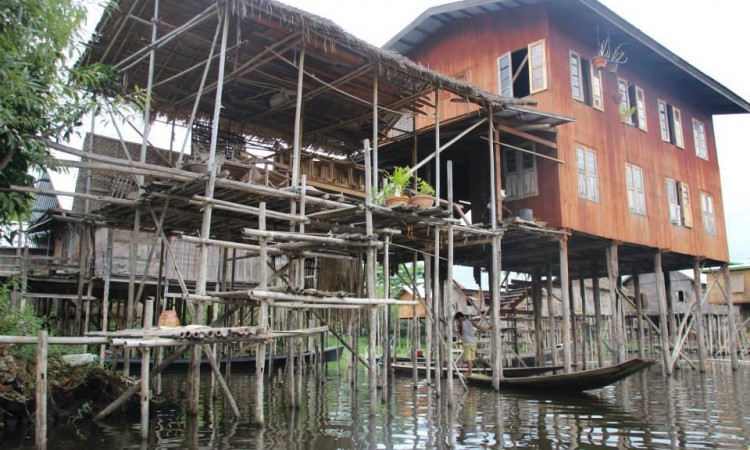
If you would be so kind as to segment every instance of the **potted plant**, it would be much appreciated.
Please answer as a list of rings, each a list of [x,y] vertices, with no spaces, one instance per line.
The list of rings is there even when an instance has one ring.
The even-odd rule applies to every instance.
[[[409,167],[403,167],[395,166],[393,172],[387,175],[388,182],[383,187],[384,191],[388,185],[388,192],[384,192],[386,206],[391,207],[404,206],[409,203],[409,198],[404,195],[404,189],[412,177]]]
[[[610,56],[610,50],[609,37],[604,40],[599,42],[597,50],[595,54],[591,59],[591,63],[593,68],[597,70],[600,70],[606,67]]]
[[[636,110],[635,106],[627,108],[623,105],[621,103],[618,107],[618,112],[620,116],[622,124],[623,123],[630,123],[632,115],[634,114]]]
[[[421,210],[426,210],[433,206],[435,202],[435,189],[426,181],[424,179],[418,178],[417,193],[410,198],[409,203]]]
[[[624,44],[620,44],[614,49],[608,57],[607,67],[607,71],[611,73],[616,73],[619,65],[626,63],[628,59],[625,55],[624,51],[621,49]]]

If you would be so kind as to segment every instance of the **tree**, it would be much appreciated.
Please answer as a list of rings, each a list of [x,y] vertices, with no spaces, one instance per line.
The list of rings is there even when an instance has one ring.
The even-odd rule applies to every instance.
[[[116,97],[117,78],[113,70],[100,64],[69,67],[82,36],[80,27],[86,14],[86,6],[73,0],[3,0],[0,4],[0,126],[0,229],[11,223],[23,220],[30,212],[33,198],[30,194],[8,191],[9,185],[30,186],[35,182],[30,172],[54,168],[56,164],[45,143],[47,139],[67,140],[80,118],[101,96]]]

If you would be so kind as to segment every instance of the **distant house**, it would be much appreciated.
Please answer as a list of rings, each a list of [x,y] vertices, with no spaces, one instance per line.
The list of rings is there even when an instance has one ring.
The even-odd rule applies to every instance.
[[[745,263],[741,264],[729,264],[731,290],[732,300],[736,308],[738,308],[742,318],[742,322],[747,328],[750,321],[750,263]],[[710,286],[715,283],[721,286],[721,289],[717,288],[711,289],[708,296],[708,303],[711,305],[726,305],[724,290],[724,283],[721,271],[712,270],[708,270],[704,272],[707,276],[707,285]]]

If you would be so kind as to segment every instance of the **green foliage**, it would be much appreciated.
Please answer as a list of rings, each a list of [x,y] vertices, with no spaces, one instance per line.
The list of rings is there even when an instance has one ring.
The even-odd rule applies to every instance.
[[[36,336],[41,329],[43,324],[41,319],[35,316],[28,306],[22,310],[12,306],[10,300],[10,296],[15,286],[15,281],[5,283],[0,283],[0,334],[4,335],[23,336]],[[25,359],[30,359],[34,357],[35,353],[35,346],[21,345],[19,346],[11,346],[12,349],[17,350],[19,356]]]
[[[393,186],[395,190],[395,195],[402,195],[404,189],[411,179],[412,175],[408,166],[397,166],[393,168],[393,172],[387,175],[387,179]]]
[[[418,182],[418,183],[417,187],[419,194],[430,196],[434,196],[435,194],[435,189],[425,180],[421,178],[417,178]]]
[[[119,81],[115,70],[99,64],[68,67],[69,61],[76,57],[76,46],[83,39],[80,27],[86,15],[85,4],[72,0],[4,0],[0,9],[0,53],[3,61],[0,65],[0,188],[10,185],[29,186],[34,182],[30,172],[54,168],[55,164],[45,143],[46,139],[65,140],[70,137],[82,115],[96,106],[97,102],[108,97],[116,102],[130,102],[117,93]],[[33,198],[30,194],[11,192],[0,189],[0,227],[26,218],[30,212]]]

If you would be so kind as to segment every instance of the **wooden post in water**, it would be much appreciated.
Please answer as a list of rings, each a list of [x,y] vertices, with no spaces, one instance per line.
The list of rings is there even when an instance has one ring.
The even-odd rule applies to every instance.
[[[579,337],[577,321],[575,310],[575,296],[573,290],[573,281],[569,276],[568,285],[567,283],[569,305],[570,317],[571,327],[570,325],[571,341],[571,366],[578,366],[579,351],[580,347],[579,342]]]
[[[622,299],[618,291],[618,281],[619,277],[618,260],[618,247],[616,243],[612,243],[605,251],[607,262],[607,272],[609,285],[611,304],[611,327],[612,331],[611,350],[614,364],[624,362],[625,352],[624,336]]]
[[[670,351],[667,327],[668,329],[667,309],[665,289],[664,274],[662,264],[662,253],[658,251],[654,257],[654,267],[655,285],[657,297],[657,302],[659,310],[660,326],[660,338],[661,352],[663,361],[664,369],[667,375],[672,375],[672,365],[670,359]]]
[[[705,299],[702,292],[701,285],[701,280],[700,259],[695,258],[693,268],[693,293],[696,304],[693,314],[693,318],[695,322],[698,348],[699,364],[699,370],[704,374],[707,370],[707,358],[706,345],[704,331],[704,305]]]
[[[640,275],[638,266],[634,264],[632,271],[633,271],[633,275],[634,301],[636,306],[638,342],[638,354],[639,358],[645,358],[645,340],[643,322],[643,300],[641,296],[640,281]]]
[[[369,315],[368,360],[370,367],[368,371],[369,377],[369,414],[371,418],[375,416],[377,412],[377,377],[376,354],[376,335],[377,313],[376,306],[368,308]],[[372,212],[372,179],[371,148],[368,140],[364,140],[364,145],[365,167],[365,206],[366,232],[368,237],[374,236],[374,230]],[[366,250],[366,274],[365,272],[367,296],[372,299],[376,297],[376,260],[375,249],[369,246]]]
[[[255,390],[254,415],[254,421],[257,426],[264,426],[265,422],[264,419],[263,403],[264,393],[264,380],[266,345],[264,341],[257,343],[256,353]],[[259,264],[259,290],[266,290],[268,287],[268,265],[267,238],[261,237],[259,240],[260,247]],[[263,333],[268,329],[268,304],[264,302],[260,304],[258,324]],[[266,203],[261,201],[258,228],[261,232],[266,230]]]
[[[440,398],[442,389],[441,382],[443,363],[441,356],[440,309],[441,298],[440,279],[440,229],[436,227],[434,230],[434,246],[432,280],[433,284],[432,291],[432,301],[433,331],[433,339],[434,363],[435,369],[434,373],[435,385],[435,394]]]
[[[383,308],[384,316],[382,331],[382,343],[383,347],[382,356],[382,389],[381,396],[383,402],[386,402],[388,398],[388,372],[391,366],[390,355],[390,307],[386,304]],[[384,298],[390,298],[390,265],[389,254],[390,234],[384,237],[383,259],[384,283]]]
[[[539,268],[534,268],[532,276],[532,300],[534,316],[533,318],[534,323],[536,366],[542,366],[545,364],[544,351],[544,343],[542,315],[541,277]]]
[[[413,367],[412,370],[412,388],[417,390],[418,380],[418,349],[420,340],[419,327],[419,321],[417,317],[417,306],[413,304],[411,322],[412,326],[411,339],[411,358]],[[417,252],[414,251],[412,261],[412,282],[413,296],[412,300],[417,300],[420,296],[417,283],[417,267],[418,259]]]
[[[601,298],[598,267],[597,267],[596,262],[592,262],[592,278],[593,294],[595,318],[594,337],[597,347],[597,357],[598,367],[604,367],[604,347],[602,339],[602,325],[601,302]]]
[[[582,340],[581,338],[582,356],[582,370],[587,370],[588,356],[588,342],[589,334],[588,329],[587,304],[585,292],[586,291],[585,284],[585,278],[583,274],[583,270],[581,270],[581,277],[579,280],[579,286],[581,301],[581,311],[583,320],[581,328]]]
[[[552,258],[551,254],[547,254],[547,271],[546,275],[547,295],[548,318],[549,330],[549,344],[553,365],[558,365],[559,360],[556,345],[556,336],[557,332],[554,311],[553,281],[552,276]]]
[[[563,357],[564,373],[570,373],[571,369],[571,325],[570,314],[569,291],[568,254],[568,245],[567,236],[563,235],[559,240],[560,252],[560,279],[561,295],[562,317],[562,333]]]
[[[447,399],[449,407],[453,405],[453,380],[452,369],[454,364],[452,346],[453,348],[453,310],[452,293],[453,289],[454,253],[453,226],[451,221],[447,228],[448,250],[447,273],[446,277],[447,281],[444,286],[444,290],[445,304],[444,305],[446,329],[446,360],[447,374],[446,378],[447,382]],[[448,206],[450,213],[450,217],[452,220],[454,207],[453,200],[453,165],[451,159],[447,163]],[[469,323],[465,326],[471,326]]]
[[[36,381],[36,418],[35,441],[37,449],[46,450],[47,446],[47,399],[48,379],[47,375],[48,351],[48,334],[46,330],[41,330],[38,335],[37,354]]]
[[[149,417],[150,395],[150,359],[151,349],[145,345],[141,350],[142,357],[141,362],[141,396],[140,403],[141,421],[140,436],[143,441],[148,440],[149,434]],[[152,328],[153,320],[153,316],[154,298],[149,296],[146,300],[143,315],[143,329],[148,330]]]
[[[722,267],[722,272],[724,280],[724,292],[728,310],[728,332],[729,348],[732,368],[734,371],[738,370],[739,366],[737,351],[737,334],[734,313],[734,305],[732,295],[731,276],[728,264],[724,264]]]
[[[430,385],[432,381],[432,349],[433,345],[432,322],[432,314],[428,314],[427,311],[431,305],[432,293],[432,280],[433,274],[432,265],[432,261],[429,256],[425,254],[424,259],[424,281],[425,297],[423,303],[425,310],[425,342],[426,348],[424,354],[426,369],[426,381],[427,385]]]

